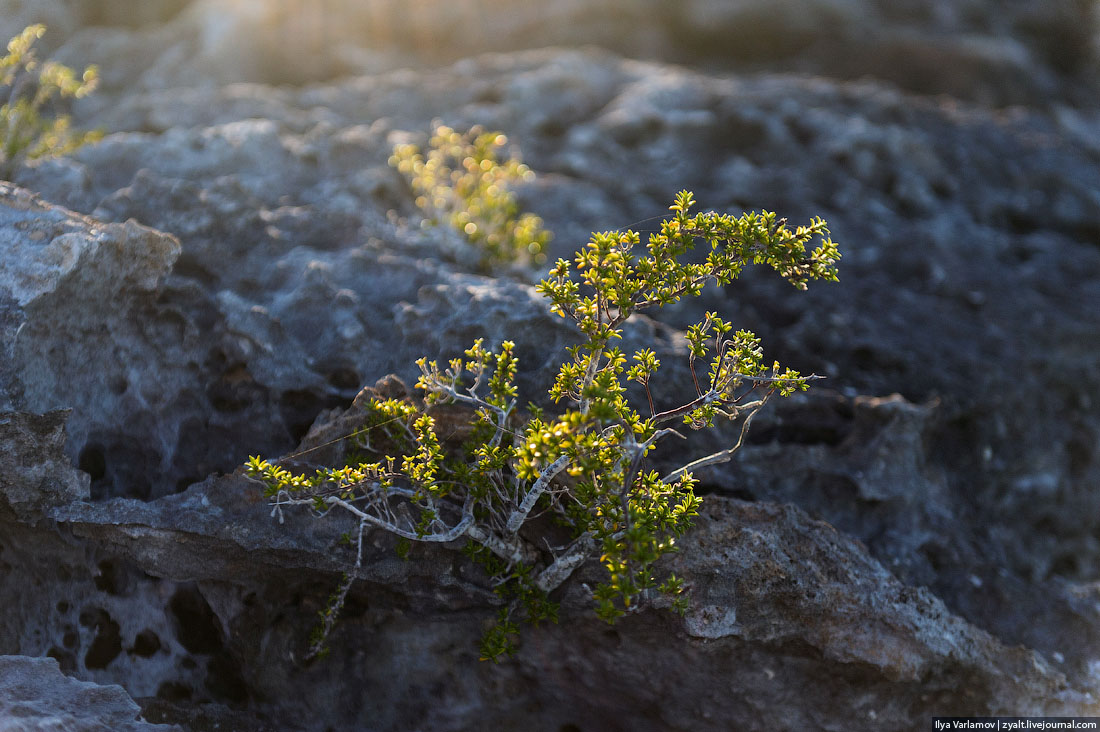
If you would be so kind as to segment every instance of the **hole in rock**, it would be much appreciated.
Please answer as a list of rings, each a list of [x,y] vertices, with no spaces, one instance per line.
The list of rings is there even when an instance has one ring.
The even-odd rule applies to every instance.
[[[215,654],[223,650],[224,640],[218,619],[197,588],[191,587],[183,587],[176,591],[169,603],[169,608],[175,621],[177,638],[181,644],[188,652],[198,654]]]
[[[628,150],[637,148],[644,143],[656,140],[663,133],[664,126],[661,120],[654,117],[650,117],[614,127],[610,131],[611,135],[619,145]]]
[[[81,613],[81,623],[96,629],[96,635],[89,647],[84,659],[84,665],[86,669],[105,669],[122,651],[122,646],[119,626],[104,609],[96,608]]]
[[[256,382],[246,366],[242,364],[234,364],[225,369],[218,379],[207,388],[207,396],[212,406],[216,411],[224,413],[233,413],[241,411],[254,404],[263,402],[267,392],[265,388]]]
[[[1032,527],[1035,533],[1057,536],[1061,534],[1061,528],[1062,522],[1057,515],[1043,515],[1033,522]]]
[[[94,501],[112,497],[127,497],[148,500],[151,494],[152,482],[160,476],[162,459],[160,454],[153,446],[153,442],[146,436],[113,432],[92,433],[88,442],[78,455],[78,467],[92,477],[91,496]],[[135,433],[141,428],[133,424]]]
[[[122,581],[116,565],[109,560],[104,560],[98,563],[99,574],[94,577],[94,583],[97,589],[111,595],[119,595]]]
[[[166,681],[159,685],[156,693],[156,697],[163,700],[173,702],[181,702],[190,700],[192,696],[192,689],[185,684],[173,681]]]
[[[1077,433],[1066,442],[1065,448],[1069,462],[1069,473],[1076,478],[1082,477],[1091,466],[1093,462],[1093,441],[1089,439],[1083,434]]]
[[[344,607],[341,612],[341,618],[346,621],[364,617],[370,609],[367,599],[364,597],[358,597],[350,593],[346,599]]]
[[[280,412],[284,422],[293,439],[297,443],[304,437],[320,412],[326,409],[338,406],[347,407],[346,399],[342,399],[335,395],[320,395],[310,390],[289,390],[282,393],[280,399]]]
[[[62,638],[62,644],[68,649],[74,649],[77,645],[79,637],[75,630],[71,627],[67,627]]]
[[[1009,210],[1004,213],[1004,228],[1008,228],[1013,233],[1022,236],[1033,233],[1043,226],[1043,222],[1033,213],[1028,211],[1014,210]]]
[[[503,95],[499,88],[487,85],[478,89],[474,97],[475,102],[486,104],[500,104],[503,100]]]
[[[192,485],[196,483],[200,482],[204,479],[195,475],[188,475],[190,476],[185,476],[178,479],[175,484],[175,492],[180,493],[184,491]]]
[[[1080,563],[1078,558],[1075,554],[1065,553],[1054,558],[1049,570],[1048,577],[1063,577],[1073,579],[1077,578],[1080,574]]]
[[[206,689],[216,698],[238,703],[246,701],[248,697],[248,690],[238,664],[230,655],[224,653],[214,657],[208,662],[207,669],[208,675],[205,682]]]
[[[47,657],[55,659],[58,663],[61,671],[66,673],[70,673],[76,671],[76,659],[74,654],[63,649],[58,648],[54,646],[46,654]]]
[[[246,458],[246,452],[238,447],[241,440],[240,434],[229,428],[212,424],[200,418],[187,418],[181,425],[179,436],[175,447],[172,451],[171,475],[175,478],[173,485],[177,492],[181,492],[215,472],[229,472],[236,468]]]
[[[327,382],[332,386],[338,389],[346,391],[357,391],[361,384],[360,376],[355,369],[348,367],[338,367],[329,372],[327,378]]]
[[[181,587],[173,596],[169,603],[169,609],[175,621],[178,640],[189,653],[207,655],[204,687],[216,699],[231,702],[242,702],[248,699],[248,688],[243,678],[238,661],[225,649],[225,640],[219,620],[196,587]],[[189,657],[180,662],[181,667],[192,669],[198,667],[198,660]]]
[[[535,129],[537,133],[544,137],[554,139],[564,137],[568,129],[561,121],[551,118],[547,118],[536,125]]]
[[[102,480],[106,474],[106,461],[102,446],[88,443],[80,453],[78,459],[78,469],[89,474],[93,482]]]
[[[762,121],[742,116],[726,118],[722,127],[723,139],[721,143],[725,145],[727,150],[738,151],[753,150],[765,143],[769,134],[766,126]]]
[[[857,370],[874,372],[881,370],[887,370],[888,367],[895,365],[895,359],[888,355],[870,346],[863,345],[853,348],[850,355],[852,364]]]
[[[953,196],[956,192],[955,188],[950,180],[945,178],[938,178],[931,181],[931,189],[935,195],[941,199],[947,199]]]
[[[558,732],[582,732],[581,727],[575,724],[571,723],[561,725]]]
[[[144,629],[135,636],[134,644],[129,653],[143,657],[150,657],[160,650],[161,646],[160,640],[156,633],[150,629]]]
[[[934,572],[938,573],[946,567],[951,566],[950,561],[950,555],[946,548],[938,544],[928,543],[921,547],[920,553],[923,555]]]

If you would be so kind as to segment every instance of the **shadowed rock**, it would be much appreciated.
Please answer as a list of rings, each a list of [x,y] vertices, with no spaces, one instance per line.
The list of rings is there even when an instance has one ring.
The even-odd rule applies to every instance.
[[[0,656],[0,728],[6,732],[31,732],[47,729],[63,729],[67,732],[96,732],[107,729],[119,732],[178,732],[180,727],[146,723],[140,719],[140,707],[117,685],[103,686],[66,677],[59,670],[57,661],[45,658],[37,659],[14,656]]]
[[[1080,39],[1095,10],[1070,3],[926,3],[685,3],[675,24],[654,4],[566,4],[541,10],[564,31],[581,16],[647,33],[709,56],[708,29],[750,68],[770,53],[791,68],[860,76],[866,57],[880,80],[849,81],[774,73],[740,76],[704,71],[620,58],[604,50],[547,50],[480,56],[440,68],[377,73],[299,89],[189,82],[210,67],[233,79],[284,78],[258,26],[199,2],[166,26],[77,31],[65,52],[105,51],[105,94],[77,108],[78,119],[108,128],[104,142],[18,171],[23,190],[0,184],[0,431],[7,462],[0,490],[0,652],[55,657],[66,674],[123,685],[159,718],[242,729],[721,729],[916,726],[933,713],[1093,714],[1100,645],[1100,515],[1096,345],[1100,340],[1100,127],[1094,110],[1070,105],[1094,54]],[[355,394],[389,372],[413,384],[416,357],[453,358],[475,338],[516,340],[522,399],[540,400],[574,335],[531,289],[539,272],[511,269],[492,279],[472,274],[474,255],[455,233],[422,228],[409,186],[385,163],[394,143],[424,138],[435,117],[458,128],[478,123],[503,130],[540,177],[518,193],[557,234],[551,256],[569,256],[595,228],[651,228],[681,187],[710,209],[773,208],[793,221],[822,214],[844,250],[840,284],[799,295],[764,272],[633,324],[626,350],[655,342],[663,364],[653,387],[659,407],[691,387],[680,329],[711,309],[762,335],[766,356],[830,378],[808,394],[768,405],[735,460],[699,473],[707,508],[668,566],[688,581],[694,605],[684,620],[651,607],[609,628],[592,617],[588,590],[602,572],[591,565],[560,590],[562,624],[524,630],[521,655],[498,666],[476,663],[476,641],[495,612],[486,579],[453,548],[415,547],[407,563],[395,557],[392,537],[373,533],[326,663],[301,664],[309,629],[353,557],[338,541],[351,523],[287,510],[280,524],[254,484],[231,472],[250,453],[272,457],[328,442],[356,423]],[[662,466],[729,444],[736,436],[719,431],[656,453]],[[957,98],[911,95],[881,81],[929,92],[948,68]],[[973,101],[1031,103],[1031,109],[991,110]],[[340,457],[332,445],[301,461]],[[247,5],[261,20],[276,4]]]

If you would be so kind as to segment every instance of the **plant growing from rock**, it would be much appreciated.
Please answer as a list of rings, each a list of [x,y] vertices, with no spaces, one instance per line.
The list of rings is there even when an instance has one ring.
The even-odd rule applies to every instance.
[[[596,615],[610,623],[661,593],[681,612],[688,602],[681,579],[659,576],[655,565],[690,527],[702,501],[693,491],[696,470],[731,459],[752,418],[771,397],[806,389],[813,378],[764,360],[759,338],[711,312],[686,331],[694,399],[660,410],[652,390],[661,362],[648,347],[627,355],[617,347],[625,322],[636,313],[698,295],[707,283],[728,284],[749,264],[767,264],[800,290],[812,279],[836,280],[837,247],[820,218],[793,229],[770,212],[731,216],[712,212],[692,214],[693,195],[680,192],[668,217],[642,248],[637,232],[612,231],[594,234],[572,263],[559,259],[536,289],[549,300],[550,310],[574,324],[582,338],[568,353],[548,391],[557,410],[519,409],[514,344],[507,340],[491,351],[480,339],[463,355],[442,364],[421,358],[418,384],[423,400],[371,398],[365,424],[352,436],[361,452],[375,458],[303,474],[253,456],[246,473],[262,481],[277,513],[287,506],[309,507],[320,517],[335,509],[352,514],[358,521],[356,569],[361,561],[363,534],[369,528],[383,529],[408,542],[467,542],[467,553],[487,569],[502,603],[497,622],[482,641],[482,658],[495,659],[515,649],[519,620],[536,622],[557,617],[550,595],[584,562],[596,558],[605,570],[604,581],[591,590]],[[662,474],[646,462],[658,442],[680,434],[678,428],[711,429],[719,419],[740,423],[740,438],[726,450],[700,457]],[[467,432],[461,445],[447,445],[436,422],[443,406],[453,412],[460,405]],[[356,574],[348,574],[327,610],[313,650],[318,651]],[[546,545],[547,533],[531,527],[535,514],[549,514],[566,532],[557,545]],[[703,261],[684,261],[700,241],[709,248]],[[645,401],[632,405],[626,391],[633,382]]]
[[[388,163],[407,177],[416,195],[416,203],[425,213],[425,226],[446,224],[462,234],[479,252],[481,268],[488,271],[513,263],[545,262],[545,249],[551,237],[538,216],[521,212],[511,187],[517,183],[532,180],[535,174],[515,155],[501,161],[501,153],[508,141],[505,135],[476,127],[465,133],[459,133],[447,126],[439,125],[430,139],[426,155],[416,144],[397,145]]]
[[[66,154],[86,143],[102,137],[99,132],[82,132],[72,129],[70,116],[60,112],[61,101],[83,97],[95,89],[99,78],[95,66],[87,67],[79,79],[72,69],[53,61],[39,62],[32,45],[46,32],[46,26],[39,24],[29,26],[8,42],[6,55],[0,58],[0,98],[5,100],[0,107],[0,178],[9,178],[23,161]]]

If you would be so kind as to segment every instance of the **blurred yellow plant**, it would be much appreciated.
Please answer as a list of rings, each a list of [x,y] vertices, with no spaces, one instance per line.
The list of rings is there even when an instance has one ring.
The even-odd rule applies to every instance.
[[[544,228],[541,218],[531,213],[521,213],[511,186],[534,179],[534,173],[515,155],[502,162],[500,154],[509,141],[504,134],[475,127],[466,133],[460,133],[447,126],[438,125],[430,141],[426,156],[417,145],[405,144],[396,146],[388,162],[408,178],[416,196],[416,203],[425,213],[425,226],[448,225],[460,233],[480,251],[481,267],[487,270],[512,263],[542,263],[551,234]]]
[[[103,137],[99,132],[82,132],[72,129],[70,116],[59,112],[58,100],[81,98],[94,90],[99,82],[96,66],[88,66],[79,78],[70,67],[51,61],[39,62],[33,47],[35,42],[45,34],[46,26],[37,24],[28,27],[7,43],[7,54],[0,58],[0,98],[6,99],[0,109],[0,178],[10,178],[18,167],[26,160],[67,154],[84,144]]]

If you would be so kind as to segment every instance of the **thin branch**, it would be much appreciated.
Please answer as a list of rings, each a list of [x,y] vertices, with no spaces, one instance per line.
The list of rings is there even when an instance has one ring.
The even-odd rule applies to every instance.
[[[740,432],[739,438],[736,444],[730,448],[696,460],[668,474],[661,479],[663,483],[672,483],[682,475],[707,466],[728,462],[736,451],[742,446],[749,424],[755,415],[767,400],[771,392],[759,401],[760,406],[755,407],[746,417]]]
[[[331,506],[343,508],[367,523],[407,539],[426,542],[445,543],[458,539],[473,525],[474,519],[473,514],[464,508],[462,517],[457,524],[444,532],[420,535],[416,532],[401,528],[397,525],[368,513],[355,506],[350,502],[335,496],[329,496],[322,498],[323,502]],[[278,503],[282,505],[312,505],[316,502],[312,499],[297,499],[289,498]]]
[[[633,523],[629,509],[629,492],[640,469],[641,463],[649,447],[653,445],[656,441],[668,434],[675,434],[683,438],[681,434],[672,429],[663,429],[657,431],[644,442],[639,444],[631,440],[631,443],[625,446],[627,450],[634,453],[629,467],[625,475],[620,491],[619,498],[627,533],[631,532]]]
[[[714,389],[683,406],[657,414],[652,419],[655,425],[684,415],[699,407],[707,405],[719,399],[723,390]],[[806,380],[816,380],[824,378],[815,374],[800,376],[795,379],[780,377],[770,377],[750,375],[732,371],[727,378],[727,383],[737,379],[755,382],[762,384]],[[742,409],[752,405],[743,405]]]
[[[325,642],[330,634],[346,601],[346,597],[357,576],[362,564],[362,555],[363,535],[366,523],[361,519],[358,527],[356,560],[353,570],[345,574],[331,602],[323,616],[322,624],[318,636],[311,644],[306,656],[306,660],[311,660],[321,654],[324,650]]]
[[[555,561],[541,572],[536,581],[536,586],[544,592],[551,592],[563,583],[571,575],[574,570],[585,562],[595,547],[595,541],[589,532],[585,532],[574,541],[563,555],[559,556]]]
[[[705,406],[717,400],[721,395],[715,391],[709,391],[696,399],[680,407],[662,412],[654,416],[652,420],[654,424],[658,424],[672,420],[691,412],[700,407]]]
[[[527,563],[533,563],[536,558],[535,551],[518,539],[507,541],[492,533],[476,525],[472,525],[467,528],[465,533],[473,540],[485,547],[510,564]]]
[[[695,369],[695,356],[693,352],[689,357],[689,367],[693,382],[693,383],[697,396],[702,397],[702,391],[700,387]]]
[[[577,397],[581,397],[588,387],[590,387],[595,377],[599,370],[599,361],[606,343],[604,343],[597,349],[592,350],[588,366],[586,368],[584,379]],[[580,410],[582,414],[587,415],[591,400],[579,399],[580,403]]]
[[[472,392],[478,383],[468,390],[471,394],[462,394],[455,389],[445,384],[438,379],[432,378],[432,390],[442,394],[457,401],[488,409],[498,414],[505,412],[505,410],[482,399]],[[477,382],[480,382],[480,374],[477,378]]]
[[[510,514],[506,526],[507,531],[511,533],[517,532],[538,500],[554,478],[571,462],[569,456],[563,455],[558,458],[542,471],[518,507]]]

